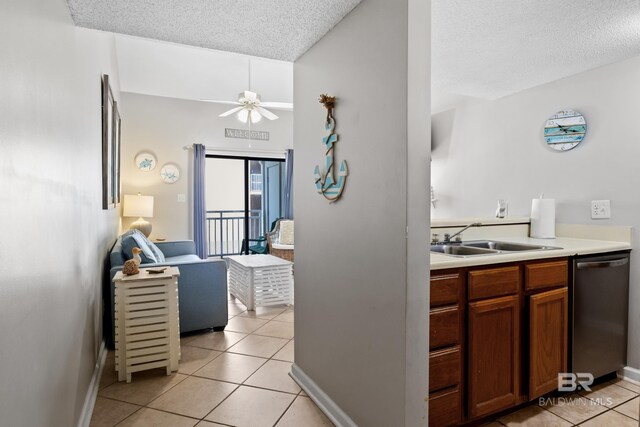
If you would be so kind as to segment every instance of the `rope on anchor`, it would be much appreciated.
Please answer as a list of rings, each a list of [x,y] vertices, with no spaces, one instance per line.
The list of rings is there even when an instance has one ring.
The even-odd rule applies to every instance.
[[[335,108],[336,97],[325,94],[321,94],[318,101],[327,109],[326,128],[331,130],[327,136],[329,139],[335,132],[336,123],[333,114],[334,106]],[[328,200],[333,201],[340,197],[338,195],[334,197],[329,197],[325,194],[328,189],[324,188],[327,176],[333,176],[334,156],[331,156],[331,161],[325,174],[323,174],[315,181],[316,185],[320,182],[320,190],[322,195]],[[333,152],[334,146],[333,143],[330,148],[325,151],[325,156],[327,156]]]
[[[326,121],[328,125],[331,122],[329,121],[334,119],[333,114],[333,110],[335,106],[336,97],[334,96],[330,96],[326,94],[321,94],[319,100],[320,103],[324,105],[327,110],[327,117]],[[335,124],[335,119],[334,122]]]

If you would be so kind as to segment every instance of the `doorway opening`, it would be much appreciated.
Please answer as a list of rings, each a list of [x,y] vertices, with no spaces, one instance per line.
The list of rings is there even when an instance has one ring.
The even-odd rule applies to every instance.
[[[220,257],[243,254],[243,239],[248,235],[248,239],[258,239],[268,231],[275,220],[284,216],[285,176],[285,159],[236,156],[206,155],[205,195],[208,250],[208,257]],[[244,249],[244,253],[248,254],[248,243]]]

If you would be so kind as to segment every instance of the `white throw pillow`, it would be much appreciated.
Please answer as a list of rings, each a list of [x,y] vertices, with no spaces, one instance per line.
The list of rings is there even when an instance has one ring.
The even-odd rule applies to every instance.
[[[279,230],[278,243],[284,245],[294,245],[294,220],[281,220],[280,223]]]

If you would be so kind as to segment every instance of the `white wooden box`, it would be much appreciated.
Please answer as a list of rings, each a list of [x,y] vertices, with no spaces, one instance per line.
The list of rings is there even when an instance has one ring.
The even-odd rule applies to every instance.
[[[267,306],[293,303],[293,263],[289,261],[270,255],[241,255],[228,257],[229,263],[229,290],[231,295],[237,298],[250,310],[255,310],[255,306]]]
[[[165,367],[168,376],[173,371],[177,371],[180,357],[179,317],[178,306],[178,283],[179,271],[177,267],[168,267],[162,274],[150,274],[147,269],[141,269],[139,274],[127,276],[119,272],[114,276],[115,290],[115,333],[116,367],[119,381],[131,382],[131,373],[144,370]]]

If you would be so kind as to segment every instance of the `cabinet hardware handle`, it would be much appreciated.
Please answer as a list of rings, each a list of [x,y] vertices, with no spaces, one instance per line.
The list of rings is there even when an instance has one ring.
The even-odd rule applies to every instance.
[[[617,267],[625,265],[629,262],[629,258],[618,259],[609,261],[587,262],[577,262],[577,269],[603,268],[612,267]]]

